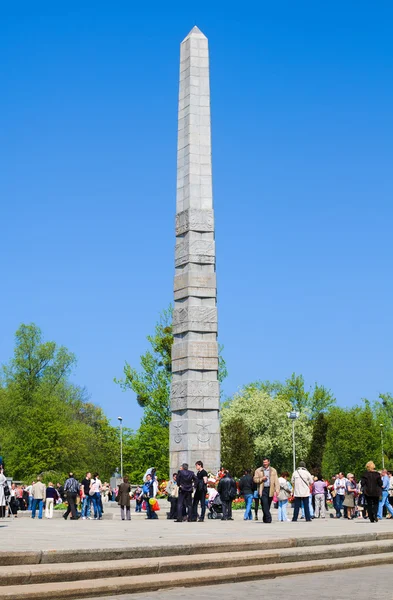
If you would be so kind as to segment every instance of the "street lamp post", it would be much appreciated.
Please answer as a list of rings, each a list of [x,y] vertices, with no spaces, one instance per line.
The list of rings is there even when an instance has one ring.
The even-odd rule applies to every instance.
[[[295,472],[296,468],[296,458],[295,437],[295,421],[299,418],[300,414],[299,412],[292,410],[292,411],[287,413],[287,417],[292,421],[292,431],[293,451],[293,472]]]
[[[118,419],[120,426],[120,473],[122,479],[123,477],[123,447],[122,428],[122,421],[123,421],[122,417],[118,417]]]
[[[380,424],[381,445],[382,464],[382,469],[386,468],[385,467],[384,458],[384,445],[383,431],[384,425],[382,424]]]

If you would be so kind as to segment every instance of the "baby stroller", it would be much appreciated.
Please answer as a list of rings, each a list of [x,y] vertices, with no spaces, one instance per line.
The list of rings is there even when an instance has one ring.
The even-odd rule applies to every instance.
[[[208,507],[209,511],[208,515],[208,519],[222,519],[222,503],[219,494],[217,494],[214,498],[213,500],[208,502]]]

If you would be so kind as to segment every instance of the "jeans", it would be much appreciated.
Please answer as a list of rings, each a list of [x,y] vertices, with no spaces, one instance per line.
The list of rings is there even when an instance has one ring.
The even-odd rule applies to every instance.
[[[318,518],[318,517],[325,518],[326,514],[325,513],[325,494],[315,494],[315,517]]]
[[[272,519],[270,511],[271,501],[272,503],[272,497],[270,497],[270,489],[269,487],[265,487],[264,486],[263,491],[261,498],[261,503],[263,514],[263,522],[266,523],[271,523]]]
[[[102,517],[101,500],[101,496],[100,492],[96,492],[93,496],[91,496],[93,504],[94,510],[94,518],[97,519],[101,519]]]
[[[311,519],[314,515],[314,512],[312,502],[312,497],[310,494],[309,499],[309,512]],[[304,506],[303,508],[302,506],[302,518],[306,517],[305,516]]]
[[[379,503],[378,509],[378,513],[377,515],[378,519],[382,519],[383,517],[383,507],[385,506],[388,512],[393,516],[393,509],[389,502],[389,491],[382,491],[382,498]]]
[[[158,519],[158,517],[155,511],[153,511],[150,502],[149,504],[149,500],[146,500],[146,510],[147,518],[150,519]]]
[[[142,503],[143,501],[142,500],[136,501],[136,505],[135,512],[137,513],[142,511]]]
[[[336,516],[338,518],[342,517],[341,511],[343,507],[344,495],[338,494],[337,494],[335,498],[335,502]]]
[[[54,499],[52,498],[48,498],[46,499],[45,508],[45,516],[47,519],[51,519],[53,517]]]
[[[81,516],[85,518],[89,516],[90,516],[92,500],[90,496],[84,496],[83,500],[82,501]]]
[[[286,521],[288,520],[287,515],[287,509],[288,501],[287,499],[285,500],[279,500],[278,505],[278,521]]]
[[[244,498],[246,505],[244,516],[244,520],[252,520],[252,505],[253,495],[251,494],[246,494],[245,493]]]
[[[311,521],[311,519],[309,509],[309,497],[295,497],[294,502],[294,510],[293,517],[292,521],[297,521],[299,512],[301,506],[303,504],[306,521]]]
[[[32,510],[33,498],[33,496],[29,496],[28,505],[28,510]]]
[[[43,514],[44,500],[42,499],[33,499],[32,508],[32,518],[35,518],[37,506],[38,506],[39,510],[38,518],[42,520]]]

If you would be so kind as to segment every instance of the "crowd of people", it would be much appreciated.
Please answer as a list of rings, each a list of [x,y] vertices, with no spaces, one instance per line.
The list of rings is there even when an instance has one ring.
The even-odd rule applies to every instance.
[[[314,476],[308,471],[304,462],[300,462],[292,476],[286,470],[279,475],[266,457],[261,466],[253,472],[247,468],[239,481],[235,481],[228,470],[222,469],[215,477],[205,470],[202,461],[196,461],[194,472],[185,462],[161,491],[166,493],[170,506],[167,518],[177,522],[192,521],[204,522],[205,517],[227,521],[232,519],[232,502],[242,497],[245,504],[244,520],[249,521],[257,519],[261,508],[263,523],[272,523],[271,507],[273,503],[278,509],[277,517],[280,522],[303,520],[325,519],[329,511],[329,504],[334,508],[329,517],[351,519],[360,518],[367,519],[371,522],[393,517],[393,473],[385,469],[377,471],[374,463],[369,461],[361,478],[357,481],[352,473],[340,473],[325,481],[321,475]],[[151,468],[144,474],[142,486],[132,487],[128,477],[124,477],[118,488],[112,490],[108,483],[102,483],[98,473],[87,472],[84,478],[79,482],[71,471],[64,485],[50,483],[46,486],[39,477],[28,486],[12,484],[9,489],[5,475],[0,471],[0,518],[10,515],[17,515],[18,510],[31,510],[31,517],[52,519],[55,505],[65,502],[67,506],[62,518],[100,520],[103,514],[105,501],[116,500],[119,506],[122,520],[131,520],[131,499],[135,500],[135,512],[146,511],[146,519],[157,519],[159,485],[155,469]],[[287,512],[289,504],[294,506],[291,520]]]
[[[54,508],[58,505],[67,504],[66,509],[63,516],[66,520],[71,513],[71,519],[86,518],[92,518],[101,519],[104,511],[104,504],[114,498],[115,493],[107,482],[102,483],[97,472],[94,477],[88,472],[80,484],[71,472],[63,485],[59,481],[55,486],[51,481],[45,486],[40,475],[29,485],[11,483],[10,487],[4,474],[0,469],[0,518],[11,517],[17,517],[19,511],[31,511],[31,517],[40,519],[44,517],[52,520]]]
[[[314,476],[308,471],[304,462],[300,462],[298,467],[291,476],[286,470],[279,475],[271,465],[269,459],[265,458],[261,466],[252,474],[251,469],[246,469],[239,482],[235,482],[228,471],[220,471],[218,484],[206,474],[200,461],[196,464],[197,475],[188,470],[188,466],[184,464],[180,472],[174,475],[167,488],[172,507],[169,517],[181,521],[204,521],[206,506],[210,511],[209,517],[216,518],[218,513],[222,513],[222,520],[232,520],[232,503],[239,495],[244,499],[245,505],[244,520],[248,521],[253,520],[252,513],[254,509],[254,520],[258,520],[259,508],[261,508],[263,523],[272,523],[271,507],[272,503],[278,508],[277,519],[282,522],[298,520],[301,511],[300,518],[309,521],[320,518],[326,519],[329,503],[334,507],[330,518],[345,518],[349,520],[359,517],[375,523],[386,515],[388,519],[393,517],[393,474],[385,469],[378,473],[372,460],[367,463],[365,472],[357,483],[352,473],[338,473],[329,481],[323,479],[322,475]],[[287,511],[289,503],[293,505],[293,514],[290,520]],[[197,509],[200,503],[201,507],[199,514]],[[202,475],[203,482],[197,477]],[[195,491],[192,499],[193,486]]]

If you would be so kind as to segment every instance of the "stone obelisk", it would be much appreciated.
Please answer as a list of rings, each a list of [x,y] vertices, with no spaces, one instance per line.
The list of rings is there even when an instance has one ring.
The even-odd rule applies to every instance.
[[[170,425],[170,464],[171,474],[179,469],[180,465],[186,461],[192,469],[197,460],[202,460],[205,468],[214,473],[220,468],[220,439],[217,322],[214,224],[212,193],[212,176],[209,67],[208,40],[198,28],[194,27],[180,45],[180,75],[178,121],[176,232],[174,298],[171,403],[172,418]]]

